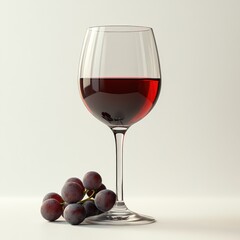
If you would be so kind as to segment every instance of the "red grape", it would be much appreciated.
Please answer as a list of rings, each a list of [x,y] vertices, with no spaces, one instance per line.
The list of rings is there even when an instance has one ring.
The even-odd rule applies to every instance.
[[[83,199],[84,195],[84,188],[80,185],[74,182],[67,182],[63,187],[61,193],[63,199],[68,203],[75,203]]]
[[[99,209],[97,208],[94,202],[95,201],[89,200],[87,201],[85,201],[82,206],[85,208],[86,212],[86,217],[97,215],[100,213]]]
[[[81,223],[85,218],[86,217],[86,213],[85,208],[81,205],[77,203],[73,203],[75,204],[70,204],[64,209],[64,213],[63,213],[65,220],[69,223],[73,225],[77,225]]]
[[[82,181],[80,179],[76,177],[71,177],[73,178],[69,178],[66,182],[66,183],[69,182],[74,182],[80,185],[84,188]]]
[[[95,199],[95,204],[98,209],[103,212],[109,211],[114,205],[116,201],[116,195],[113,191],[106,189],[97,193]]]
[[[55,199],[46,199],[42,204],[41,209],[41,213],[43,217],[44,218],[49,221],[54,221],[58,219],[62,214],[63,210],[62,205]]]
[[[102,180],[101,176],[97,172],[91,171],[89,172],[88,172],[84,175],[83,180],[83,184],[86,189],[90,190],[94,190],[98,189],[101,185],[102,184]]]
[[[44,198],[43,197],[43,202],[48,199],[51,199],[52,198],[56,200],[60,203],[63,203],[64,201],[60,195],[54,192],[49,192],[51,193],[46,194]]]

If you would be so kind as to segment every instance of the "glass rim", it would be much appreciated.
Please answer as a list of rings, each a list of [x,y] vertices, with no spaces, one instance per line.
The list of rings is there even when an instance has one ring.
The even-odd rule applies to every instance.
[[[129,25],[102,25],[98,26],[94,26],[88,27],[89,32],[90,31],[103,32],[139,32],[152,31],[152,28],[150,27],[145,26]]]

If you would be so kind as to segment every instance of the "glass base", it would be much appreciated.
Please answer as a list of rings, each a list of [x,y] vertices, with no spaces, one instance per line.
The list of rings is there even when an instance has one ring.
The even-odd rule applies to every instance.
[[[113,208],[109,211],[96,216],[89,217],[85,219],[85,223],[90,224],[112,225],[132,225],[143,224],[147,224],[155,222],[155,221],[156,220],[151,217],[146,216],[138,214],[129,210],[126,206],[124,202],[116,202],[116,203]]]

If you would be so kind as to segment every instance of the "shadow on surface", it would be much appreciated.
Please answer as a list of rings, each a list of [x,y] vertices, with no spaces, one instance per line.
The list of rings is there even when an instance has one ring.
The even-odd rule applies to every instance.
[[[159,219],[155,222],[151,224],[141,225],[101,225],[81,223],[82,224],[71,226],[74,227],[79,227],[95,229],[101,229],[105,230],[109,228],[114,229],[120,230],[121,229],[125,231],[127,228],[129,231],[138,229],[138,232],[149,230],[152,231],[157,231],[162,232],[166,231],[177,232],[184,232],[188,233],[192,232],[197,233],[212,233],[216,232],[221,233],[236,233],[240,234],[240,215],[239,217],[223,218],[218,217],[198,218],[185,218],[187,219],[179,218],[177,219],[173,218],[163,219],[165,218]],[[61,219],[53,223],[61,225],[63,224],[70,225],[62,219]]]

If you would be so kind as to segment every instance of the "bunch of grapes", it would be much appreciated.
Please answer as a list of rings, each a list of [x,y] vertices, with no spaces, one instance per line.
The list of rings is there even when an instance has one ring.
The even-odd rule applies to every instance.
[[[57,193],[53,192],[46,194],[43,200],[41,208],[41,213],[44,218],[49,221],[56,221],[61,215],[69,223],[73,225],[77,225],[84,221],[86,217],[97,215],[110,210],[115,203],[116,199],[116,195],[113,191],[106,189],[105,185],[102,183],[102,179],[98,172],[90,171],[85,174],[82,182],[79,178],[73,177],[68,179],[65,183],[61,191],[61,196]]]

